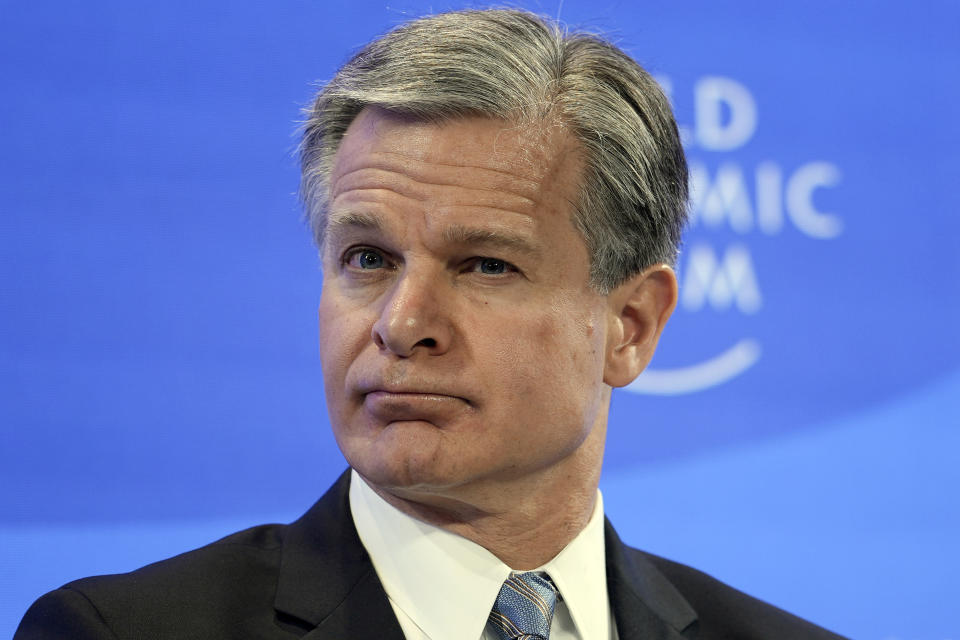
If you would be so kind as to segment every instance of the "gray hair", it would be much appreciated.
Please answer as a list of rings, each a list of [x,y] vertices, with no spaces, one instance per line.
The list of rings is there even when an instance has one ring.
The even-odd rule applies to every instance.
[[[578,139],[584,158],[583,178],[572,221],[581,233],[591,256],[591,284],[604,294],[656,262],[675,264],[687,207],[687,166],[669,103],[654,79],[621,49],[598,36],[583,32],[570,32],[552,20],[519,10],[460,10],[406,22],[358,51],[319,92],[306,114],[300,151],[302,175],[301,196],[318,246],[323,247],[329,180],[335,154],[349,125],[364,107],[374,106],[419,119],[439,123],[460,117],[481,116],[522,122],[557,119]]]

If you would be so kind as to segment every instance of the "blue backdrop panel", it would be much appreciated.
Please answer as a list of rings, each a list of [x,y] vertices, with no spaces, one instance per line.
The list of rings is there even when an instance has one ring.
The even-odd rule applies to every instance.
[[[522,6],[609,33],[659,78],[675,105],[691,167],[692,222],[678,267],[682,299],[649,372],[614,397],[603,489],[609,513],[626,541],[688,563],[858,639],[946,640],[960,632],[949,614],[960,591],[958,429],[960,418],[960,263],[958,86],[960,7],[955,2],[843,4],[826,2],[592,3],[522,2]],[[0,34],[2,80],[0,346],[0,635],[10,634],[29,603],[42,592],[82,575],[128,570],[263,520],[291,520],[310,505],[345,465],[329,433],[316,350],[315,311],[322,277],[296,202],[295,124],[315,82],[327,79],[352,50],[404,18],[464,4],[384,3],[124,3],[104,0],[92,3],[4,3]]]

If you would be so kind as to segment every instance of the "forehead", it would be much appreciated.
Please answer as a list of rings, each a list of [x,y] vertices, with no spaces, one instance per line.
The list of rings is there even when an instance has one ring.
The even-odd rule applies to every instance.
[[[532,125],[484,117],[463,117],[435,123],[397,115],[378,108],[366,107],[351,124],[336,154],[330,178],[330,201],[335,202],[338,196],[355,190],[371,177],[371,169],[381,171],[374,176],[389,183],[405,178],[403,188],[414,198],[473,197],[480,203],[497,198],[517,212],[530,213],[540,207],[561,208],[568,214],[572,213],[581,177],[581,155],[575,140],[560,121],[537,122]]]

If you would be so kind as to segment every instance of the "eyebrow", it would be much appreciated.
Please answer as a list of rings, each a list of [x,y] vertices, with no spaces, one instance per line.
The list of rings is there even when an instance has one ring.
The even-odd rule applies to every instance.
[[[379,231],[383,229],[384,225],[381,217],[375,213],[367,212],[347,212],[328,218],[324,232],[325,244],[332,237],[335,242],[342,236],[352,231],[361,230],[366,230]]]
[[[442,236],[445,243],[456,245],[477,245],[514,250],[535,256],[540,255],[540,250],[526,235],[503,230],[487,229],[455,224],[443,229]],[[341,237],[351,232],[359,230],[380,231],[385,227],[382,217],[372,212],[346,212],[328,219],[325,238],[333,238],[335,243]]]
[[[480,245],[510,249],[537,256],[541,251],[525,235],[498,230],[469,227],[462,225],[453,225],[443,230],[444,241],[451,244],[468,245]]]

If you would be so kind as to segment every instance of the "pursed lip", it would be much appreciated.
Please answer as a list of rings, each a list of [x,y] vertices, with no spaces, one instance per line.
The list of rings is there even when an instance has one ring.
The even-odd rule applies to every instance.
[[[365,399],[372,395],[378,398],[393,398],[397,400],[408,399],[412,401],[419,399],[428,401],[432,398],[437,400],[448,399],[458,400],[472,406],[472,401],[457,391],[438,385],[422,385],[413,386],[386,384],[375,382],[358,385],[357,391]]]
[[[423,421],[435,423],[443,423],[472,406],[466,398],[446,391],[438,391],[434,388],[391,386],[387,388],[373,387],[362,391],[362,402],[365,409],[374,418],[386,422]]]
[[[417,390],[401,391],[375,389],[363,393],[364,401],[426,403],[434,402],[457,401],[467,404],[468,406],[472,406],[470,401],[463,397],[457,395],[432,391],[421,391]]]

